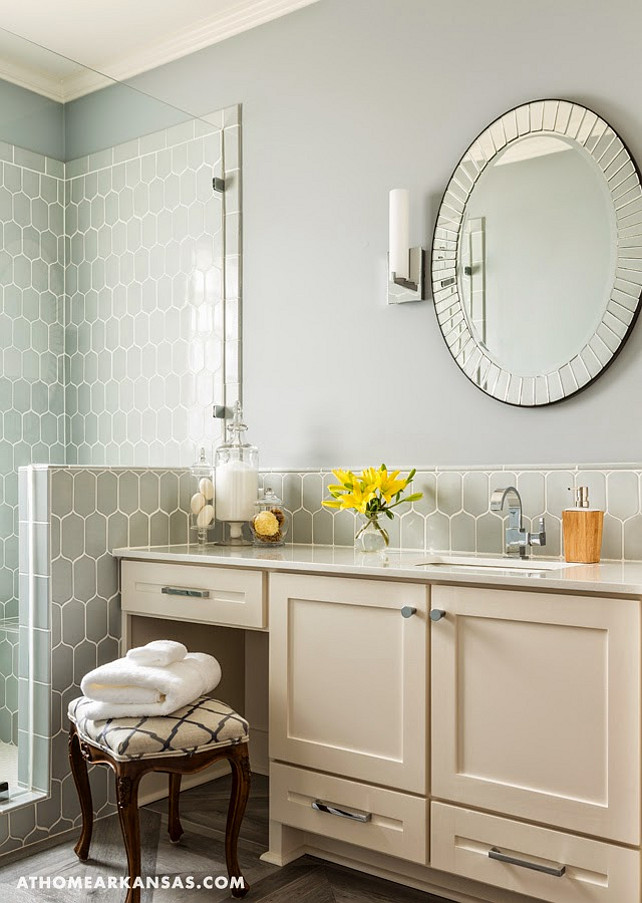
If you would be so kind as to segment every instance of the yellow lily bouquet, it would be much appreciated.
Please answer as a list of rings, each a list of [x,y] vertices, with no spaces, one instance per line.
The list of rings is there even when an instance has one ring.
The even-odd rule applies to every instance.
[[[365,522],[358,531],[355,537],[355,543],[360,544],[364,551],[375,551],[389,544],[389,536],[385,529],[379,522],[379,518],[384,516],[392,520],[394,516],[393,509],[402,504],[413,502],[423,497],[421,492],[412,493],[404,498],[402,494],[413,480],[416,470],[412,469],[406,478],[399,478],[399,470],[389,473],[386,467],[383,463],[379,469],[366,468],[357,476],[352,471],[338,469],[332,471],[338,482],[329,486],[328,490],[332,498],[322,502],[325,507],[343,510],[353,510],[365,518]]]

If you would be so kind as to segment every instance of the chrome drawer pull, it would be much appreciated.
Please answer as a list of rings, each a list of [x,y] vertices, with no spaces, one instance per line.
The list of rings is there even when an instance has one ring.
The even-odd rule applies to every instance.
[[[566,866],[562,865],[557,868],[534,863],[508,856],[502,853],[497,848],[493,847],[488,851],[488,857],[494,860],[532,870],[547,874],[554,877],[564,877]]]
[[[432,609],[430,612],[430,619],[435,622],[440,620],[446,616],[446,611],[438,609]]]
[[[319,800],[316,800],[311,803],[312,808],[317,811],[344,818],[364,823],[370,822],[372,817],[371,813],[354,813],[345,811],[336,807],[327,805]]]
[[[418,608],[407,606],[401,607],[401,613],[402,617],[407,619],[416,614]]]
[[[161,588],[161,593],[173,596],[189,597],[196,598],[203,598],[207,599],[210,598],[210,591],[206,590],[185,588],[181,587],[165,586]]]

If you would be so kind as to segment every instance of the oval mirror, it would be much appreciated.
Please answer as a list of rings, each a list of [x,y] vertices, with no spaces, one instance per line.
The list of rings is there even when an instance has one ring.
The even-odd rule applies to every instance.
[[[642,285],[642,191],[638,169],[621,138],[603,119],[581,105],[559,100],[542,100],[522,105],[497,119],[473,142],[455,169],[440,205],[432,247],[432,285],[437,319],[448,348],[462,370],[483,392],[512,405],[535,406],[556,403],[587,387],[612,361],[626,341],[638,314]]]

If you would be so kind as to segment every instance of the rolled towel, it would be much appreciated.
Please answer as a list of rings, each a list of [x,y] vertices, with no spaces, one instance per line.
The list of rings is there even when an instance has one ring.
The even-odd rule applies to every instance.
[[[208,693],[218,685],[222,677],[219,663],[214,657],[203,653],[188,653],[183,660],[164,667],[141,666],[125,657],[103,665],[88,673],[81,682],[81,693],[93,701],[83,713],[92,720],[102,720],[121,717],[135,717],[170,714],[200,696]]]
[[[184,659],[188,652],[187,648],[181,643],[169,640],[154,640],[144,646],[134,648],[127,651],[126,658],[130,659],[141,665],[154,666],[166,666]]]

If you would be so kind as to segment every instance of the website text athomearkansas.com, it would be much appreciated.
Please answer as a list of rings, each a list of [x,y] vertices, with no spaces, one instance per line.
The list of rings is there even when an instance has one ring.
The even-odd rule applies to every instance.
[[[113,890],[133,888],[154,889],[244,889],[244,881],[243,877],[234,877],[206,875],[202,876],[182,875],[162,875],[133,878],[110,876],[84,876],[80,877],[66,876],[21,876],[17,883],[17,889],[46,890],[52,889],[61,890],[90,890],[104,889]]]

